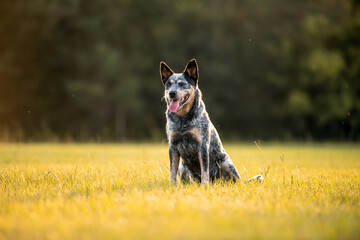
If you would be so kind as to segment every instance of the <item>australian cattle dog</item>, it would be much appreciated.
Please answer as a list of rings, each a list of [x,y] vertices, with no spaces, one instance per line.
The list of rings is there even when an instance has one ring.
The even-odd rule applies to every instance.
[[[201,92],[198,86],[199,73],[197,61],[194,58],[187,63],[183,73],[174,73],[166,63],[160,62],[160,73],[162,82],[165,88],[165,92],[164,97],[167,104],[166,116],[167,120],[166,128],[169,145],[170,169],[170,183],[176,182],[177,174],[182,181],[191,180],[199,181],[202,183],[207,184],[215,179],[222,179],[235,181],[240,178],[239,174],[228,155],[223,148],[220,138],[206,111]]]

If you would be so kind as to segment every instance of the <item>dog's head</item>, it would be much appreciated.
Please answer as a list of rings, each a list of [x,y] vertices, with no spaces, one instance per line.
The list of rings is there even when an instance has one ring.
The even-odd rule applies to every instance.
[[[190,110],[195,98],[195,91],[197,87],[198,83],[199,73],[198,69],[198,65],[195,59],[191,59],[187,64],[183,72],[178,74],[174,73],[166,63],[162,62],[160,64],[160,73],[162,82],[165,88],[165,93],[164,97],[167,103],[169,110],[179,115],[184,115]]]

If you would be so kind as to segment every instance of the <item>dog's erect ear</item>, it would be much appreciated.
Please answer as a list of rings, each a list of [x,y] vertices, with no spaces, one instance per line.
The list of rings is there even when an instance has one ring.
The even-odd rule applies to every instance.
[[[197,84],[199,76],[198,66],[197,62],[195,58],[192,58],[187,64],[184,70],[184,74],[188,75],[188,76],[194,80],[195,80],[196,85]]]
[[[171,75],[173,75],[174,72],[169,68],[165,62],[161,61],[160,64],[160,71],[161,79],[163,83],[164,85],[165,83]]]

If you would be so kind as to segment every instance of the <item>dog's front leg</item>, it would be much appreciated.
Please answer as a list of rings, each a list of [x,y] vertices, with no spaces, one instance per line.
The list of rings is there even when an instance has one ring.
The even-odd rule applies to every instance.
[[[199,159],[200,163],[201,171],[201,183],[205,184],[209,184],[209,160],[210,162],[209,155],[209,144],[207,143],[202,143],[201,142],[200,147],[198,154]]]
[[[178,151],[171,145],[170,145],[169,149],[170,165],[170,183],[176,183],[177,174],[179,166],[180,159],[180,155]]]

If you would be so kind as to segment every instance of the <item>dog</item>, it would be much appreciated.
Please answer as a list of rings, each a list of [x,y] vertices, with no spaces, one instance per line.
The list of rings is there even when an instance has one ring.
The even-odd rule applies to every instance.
[[[170,170],[170,183],[176,183],[178,175],[181,181],[198,181],[204,184],[209,184],[209,182],[218,179],[237,181],[240,177],[238,172],[229,156],[224,149],[219,136],[206,111],[205,105],[202,99],[202,94],[198,86],[199,74],[198,65],[196,59],[191,59],[186,66],[183,73],[174,73],[168,65],[162,61],[160,63],[160,70],[161,80],[165,89],[164,97],[167,104],[166,117],[166,130],[169,146]]]

